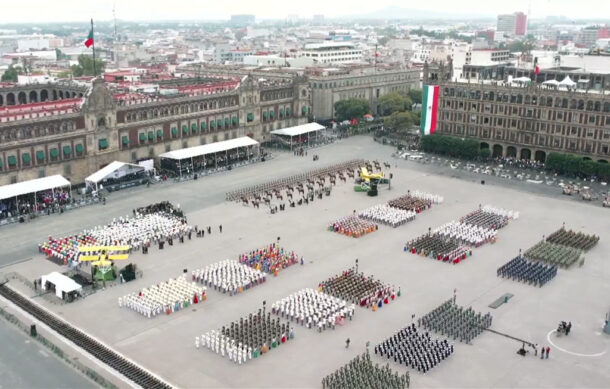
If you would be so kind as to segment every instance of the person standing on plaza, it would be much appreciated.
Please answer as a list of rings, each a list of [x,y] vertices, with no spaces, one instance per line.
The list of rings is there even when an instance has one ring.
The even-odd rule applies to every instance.
[[[541,351],[541,359],[544,359],[545,348],[546,347],[542,346]]]
[[[546,359],[548,359],[550,351],[550,347],[547,346],[546,349]]]
[[[219,232],[222,233],[222,225],[219,225]]]
[[[350,339],[348,338],[347,337],[346,344],[346,348],[349,348],[350,343]]]

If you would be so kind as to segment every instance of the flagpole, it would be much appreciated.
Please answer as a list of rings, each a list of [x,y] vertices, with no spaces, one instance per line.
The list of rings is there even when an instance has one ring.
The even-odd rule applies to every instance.
[[[91,29],[93,41],[92,45],[93,51],[92,50],[93,56],[93,76],[96,77],[97,75],[96,67],[95,54],[95,44],[94,31],[93,20],[91,17]]]

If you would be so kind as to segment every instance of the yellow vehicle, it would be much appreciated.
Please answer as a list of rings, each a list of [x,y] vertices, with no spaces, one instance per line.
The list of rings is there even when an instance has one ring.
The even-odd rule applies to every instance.
[[[361,167],[360,177],[363,182],[365,182],[369,183],[371,179],[376,180],[382,180],[384,177],[383,173],[369,173],[368,169],[365,167]]]

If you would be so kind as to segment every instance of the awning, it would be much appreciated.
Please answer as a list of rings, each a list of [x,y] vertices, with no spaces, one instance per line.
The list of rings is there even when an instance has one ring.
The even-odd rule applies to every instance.
[[[133,173],[146,170],[144,168],[138,165],[118,161],[114,161],[86,178],[85,181],[88,184],[97,184],[105,179],[112,178],[120,178],[124,176]]]
[[[202,121],[204,122],[201,122],[200,127],[203,132],[204,129],[205,131],[207,127],[207,123],[206,121]]]
[[[247,120],[249,121],[253,121],[254,119],[254,114],[252,113],[247,113]]]
[[[9,156],[8,159],[8,165],[11,166],[16,166],[17,162],[17,157],[15,156]]]
[[[44,151],[40,150],[39,150],[37,151],[36,152],[36,159],[39,161],[44,161],[45,157],[45,155]]]
[[[84,146],[81,144],[77,144],[75,147],[76,152],[80,154],[81,153],[84,151]]]
[[[100,148],[103,149],[109,148],[108,147],[108,142],[106,138],[101,138],[103,139],[99,139],[98,143]]]
[[[127,136],[122,136],[122,144],[125,145],[129,145],[129,137]]]
[[[271,131],[271,134],[277,135],[288,136],[296,136],[325,129],[324,126],[314,122],[315,123],[310,123],[302,125],[275,130]]]
[[[178,131],[176,127],[172,127],[171,131],[173,136],[176,136],[178,133]]]
[[[59,154],[58,149],[56,148],[51,148],[50,151],[50,156],[53,158],[57,158]]]
[[[154,133],[153,131],[149,131],[148,134],[148,140],[150,140],[150,141],[154,140]]]
[[[71,151],[72,151],[70,146],[64,146],[63,148],[63,152],[64,156],[69,156],[71,155]]]
[[[558,84],[561,86],[571,87],[576,85],[577,84],[573,81],[571,79],[569,76],[567,76]]]
[[[31,162],[31,157],[29,153],[22,153],[22,161],[27,164]]]
[[[157,138],[163,138],[163,130],[159,130],[161,129],[157,130]]]
[[[542,84],[544,85],[557,86],[561,83],[560,82],[554,79],[550,80],[548,80],[543,82]]]
[[[15,184],[0,186],[0,200],[11,198],[31,193],[39,192],[61,187],[70,186],[70,182],[60,175],[55,175],[46,177],[27,181],[20,182]]]
[[[241,147],[253,146],[258,144],[257,141],[249,137],[241,137],[239,138],[218,142],[182,149],[168,152],[160,155],[160,158],[163,158],[177,160],[187,159],[199,156],[221,152]]]

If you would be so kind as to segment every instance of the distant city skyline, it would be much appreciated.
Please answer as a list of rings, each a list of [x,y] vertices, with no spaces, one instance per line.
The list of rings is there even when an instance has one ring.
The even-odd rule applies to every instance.
[[[498,14],[521,11],[527,14],[530,0],[498,1],[463,0],[459,2],[451,0],[430,0],[425,2],[386,0],[358,0],[340,1],[310,0],[305,3],[296,1],[288,2],[281,0],[227,0],[210,4],[211,0],[174,0],[170,2],[153,0],[130,0],[121,2],[113,0],[58,0],[54,2],[39,0],[31,0],[26,3],[12,3],[10,7],[4,7],[0,16],[0,24],[19,23],[75,22],[90,20],[112,20],[112,8],[116,5],[117,18],[121,20],[146,21],[165,20],[228,20],[231,14],[254,14],[258,20],[267,19],[284,19],[291,15],[296,15],[301,18],[310,18],[315,14],[321,14],[329,18],[335,18],[355,16],[366,17],[368,13],[379,17],[380,12],[391,7],[430,12],[431,17],[450,14],[464,18],[493,17]],[[542,18],[548,16],[564,16],[575,19],[595,19],[603,16],[610,19],[610,0],[531,0],[532,18]],[[423,12],[416,12],[420,19]],[[393,16],[391,11],[387,17]]]

